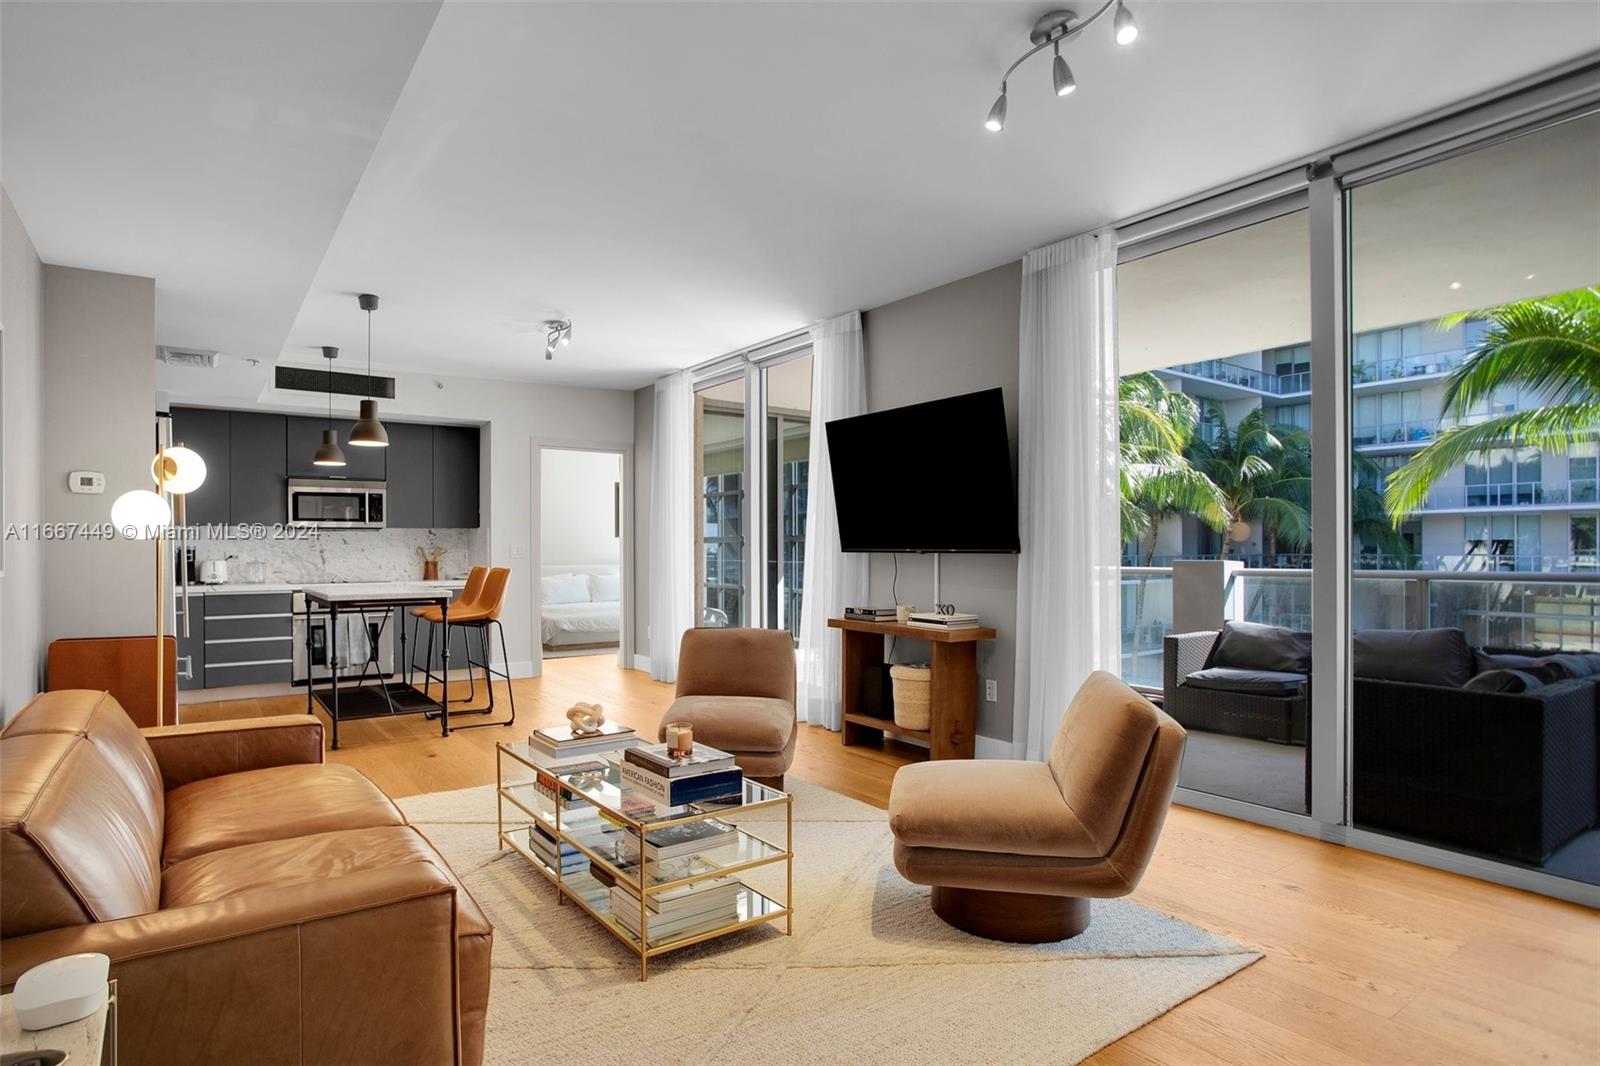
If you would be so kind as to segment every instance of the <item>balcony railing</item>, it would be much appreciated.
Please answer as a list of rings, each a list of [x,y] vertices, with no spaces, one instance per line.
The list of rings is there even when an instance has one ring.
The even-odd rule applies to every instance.
[[[1223,359],[1211,359],[1176,365],[1170,368],[1172,371],[1264,392],[1263,375],[1260,371],[1229,362]]]
[[[1461,365],[1474,349],[1465,348],[1438,352],[1424,353],[1382,359],[1376,364],[1358,359],[1352,370],[1353,384],[1368,384],[1381,381],[1396,380],[1447,373]]]
[[[1422,510],[1477,508],[1498,508],[1524,506],[1561,506],[1600,503],[1600,487],[1595,479],[1580,479],[1564,483],[1525,482],[1469,485],[1462,488],[1440,488],[1430,491]]]
[[[1446,571],[1355,571],[1352,576],[1352,617],[1355,630],[1460,627],[1474,646],[1558,648],[1600,652],[1600,572],[1518,573],[1514,578]],[[1175,587],[1172,567],[1124,567],[1122,573],[1122,677],[1130,684],[1161,687],[1162,640],[1172,629],[1174,596],[1182,598],[1185,590]],[[1246,569],[1235,572],[1223,597],[1233,620],[1265,623],[1303,631],[1310,629],[1311,571]]]
[[[1355,425],[1352,430],[1352,442],[1357,447],[1431,442],[1437,435],[1440,429],[1437,420],[1413,419],[1394,422],[1387,422],[1374,425]]]

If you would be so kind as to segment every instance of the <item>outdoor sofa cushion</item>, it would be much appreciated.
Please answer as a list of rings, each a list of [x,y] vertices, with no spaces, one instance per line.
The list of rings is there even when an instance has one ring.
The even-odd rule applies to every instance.
[[[1476,659],[1463,630],[1455,627],[1417,630],[1360,630],[1355,633],[1353,641],[1354,675],[1362,678],[1461,688],[1476,674]]]
[[[1308,678],[1304,673],[1222,667],[1212,667],[1189,674],[1182,684],[1196,688],[1256,695],[1291,697],[1297,694]]]
[[[1307,674],[1311,669],[1311,634],[1297,632],[1281,627],[1249,622],[1225,621],[1207,666],[1249,670]]]

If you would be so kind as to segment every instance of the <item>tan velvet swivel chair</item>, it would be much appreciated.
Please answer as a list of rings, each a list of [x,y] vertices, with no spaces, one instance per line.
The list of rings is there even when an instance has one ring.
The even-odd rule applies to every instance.
[[[665,724],[685,721],[692,725],[695,740],[731,753],[746,776],[779,788],[794,757],[796,742],[796,667],[793,641],[789,631],[744,628],[691,629],[684,633],[680,647],[676,698],[662,719],[658,740],[665,740]]]
[[[1076,694],[1059,729],[1047,762],[996,760],[926,762],[901,768],[893,781],[889,806],[896,867],[910,882],[933,886],[932,910],[949,924],[980,937],[1017,942],[1049,942],[1077,935],[1090,924],[1089,898],[1123,897],[1136,887],[1151,857],[1175,788],[1186,735],[1181,726],[1113,675],[1095,671]]]

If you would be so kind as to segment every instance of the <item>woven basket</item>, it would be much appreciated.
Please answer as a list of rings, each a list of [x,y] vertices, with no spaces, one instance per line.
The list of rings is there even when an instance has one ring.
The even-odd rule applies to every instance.
[[[931,669],[923,666],[903,665],[893,665],[890,669],[893,697],[893,715],[896,725],[906,729],[928,730],[930,726],[931,682]]]

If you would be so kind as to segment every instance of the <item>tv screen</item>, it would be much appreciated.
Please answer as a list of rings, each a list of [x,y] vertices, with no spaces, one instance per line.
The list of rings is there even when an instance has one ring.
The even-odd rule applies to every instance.
[[[842,549],[848,552],[1018,553],[1019,549],[1016,498],[1001,389],[997,388],[828,422],[826,430]]]

